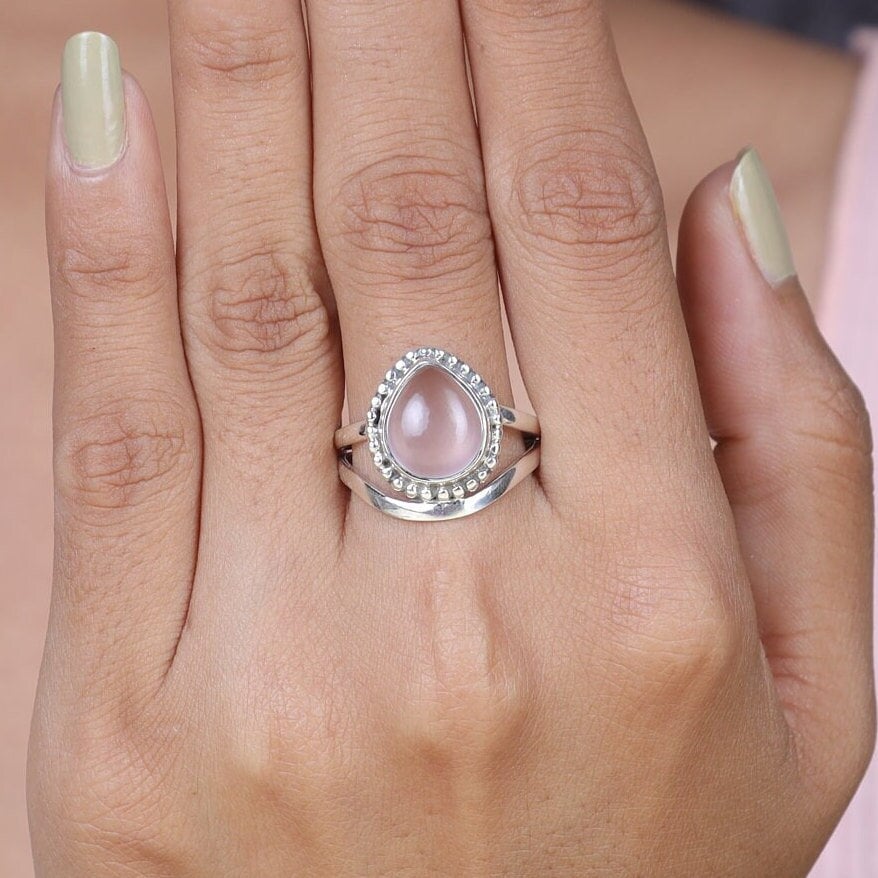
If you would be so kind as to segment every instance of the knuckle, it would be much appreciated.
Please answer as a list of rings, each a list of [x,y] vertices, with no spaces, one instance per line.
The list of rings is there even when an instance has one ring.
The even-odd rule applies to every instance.
[[[825,502],[838,503],[850,511],[852,499],[871,488],[873,472],[872,454],[873,442],[870,418],[861,392],[834,360],[826,367],[820,366],[815,370],[813,361],[789,374],[783,386],[791,388],[786,404],[789,412],[786,431],[766,438],[771,451],[752,460],[747,469],[738,474],[734,486],[738,505],[754,506],[761,504],[786,502],[787,495],[806,489]],[[802,462],[806,462],[814,478],[803,481],[801,475]]]
[[[871,458],[873,444],[870,417],[862,394],[859,389],[841,368],[837,366],[825,372],[821,381],[815,382],[815,404],[812,408],[814,421],[806,431],[813,438],[828,446],[852,452],[858,458]]]
[[[653,628],[650,637],[636,643],[641,679],[650,696],[658,696],[661,704],[679,704],[688,702],[697,706],[714,695],[740,657],[742,650],[741,635],[727,621],[708,614],[700,617],[692,613],[667,619]]]
[[[532,24],[534,20],[545,20],[552,23],[560,21],[565,22],[571,18],[581,20],[583,9],[601,5],[595,0],[537,0],[477,0],[477,6],[490,13],[499,14],[514,20]]]
[[[292,352],[298,355],[312,354],[327,341],[330,334],[329,316],[307,270],[302,265],[272,249],[249,254],[243,259],[217,259],[206,278],[206,288],[203,295],[207,303],[206,335],[204,341],[207,347],[230,365],[242,365],[254,356],[288,355]]]
[[[138,248],[136,240],[129,240],[132,236],[113,236],[101,244],[94,241],[82,246],[70,245],[62,249],[55,260],[56,277],[75,303],[80,299],[90,303],[118,298],[120,291],[125,291],[127,296],[133,290],[147,294],[158,289],[162,273],[158,268],[153,254]]]
[[[309,805],[332,787],[343,782],[342,753],[355,744],[349,732],[354,720],[349,715],[351,699],[344,701],[330,683],[324,683],[320,692],[309,690],[307,686],[281,686],[259,703],[259,724],[237,721],[231,727],[226,741],[227,755],[225,770],[229,783],[246,792],[253,801],[273,801],[293,811],[307,812]]]
[[[185,482],[184,476],[195,466],[196,455],[193,428],[182,406],[175,400],[130,402],[119,408],[109,408],[97,414],[79,419],[59,437],[55,454],[56,483],[59,494],[76,508],[99,510],[119,510],[136,506],[151,498],[169,493]]]
[[[520,218],[520,231],[539,242],[586,249],[599,264],[624,258],[620,254],[638,254],[655,241],[663,230],[664,213],[662,196],[654,170],[633,146],[628,145],[620,134],[592,131],[585,133],[555,135],[533,145],[518,157],[508,178],[513,212]]]
[[[682,572],[678,579],[650,574],[627,576],[614,590],[610,615],[614,635],[610,640],[611,657],[614,664],[634,679],[641,696],[638,704],[653,703],[659,708],[670,707],[677,709],[686,702],[697,707],[716,692],[745,652],[744,627],[736,623],[722,592],[729,590],[726,583],[716,584],[709,572],[704,576],[693,576],[691,572]]]
[[[397,731],[409,751],[446,765],[472,764],[472,757],[491,759],[519,738],[533,708],[532,676],[522,650],[513,644],[484,580],[470,574],[459,563],[457,571],[437,572],[421,583],[419,602],[424,635],[412,663],[413,672],[401,693],[395,692],[393,701],[398,704]]]
[[[295,38],[295,29],[280,25],[274,26],[243,15],[232,15],[215,7],[198,26],[190,29],[187,35],[186,54],[192,68],[200,75],[229,84],[261,86],[272,80],[303,75],[305,68],[302,53]]]
[[[440,276],[476,265],[485,260],[490,252],[491,229],[480,181],[465,173],[422,160],[396,159],[372,165],[352,175],[342,184],[332,206],[338,218],[341,234],[353,253],[353,259],[361,264],[364,254],[369,260],[366,271],[380,275],[421,279]]]
[[[452,758],[492,751],[521,724],[522,695],[518,679],[488,665],[484,659],[468,655],[457,656],[454,665],[443,669],[443,677],[432,680],[422,680],[422,687],[409,693],[404,705],[400,730],[403,736],[422,751],[445,753]]]

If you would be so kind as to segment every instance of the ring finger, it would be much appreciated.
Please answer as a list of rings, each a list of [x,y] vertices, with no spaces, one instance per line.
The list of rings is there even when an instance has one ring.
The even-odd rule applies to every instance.
[[[481,156],[466,73],[461,25],[455,0],[422,0],[403,4],[381,0],[313,0],[308,4],[313,68],[315,160],[315,204],[322,247],[339,309],[349,398],[354,418],[366,408],[379,377],[411,346],[430,345],[447,349],[474,364],[489,379],[501,401],[511,402],[491,230],[484,190]]]

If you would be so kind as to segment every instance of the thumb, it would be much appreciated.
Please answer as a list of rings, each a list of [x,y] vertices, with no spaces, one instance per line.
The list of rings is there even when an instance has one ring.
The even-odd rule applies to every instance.
[[[780,213],[767,173],[756,151],[747,150],[736,163],[718,168],[695,189],[682,218],[678,263],[679,285],[717,462],[732,509],[755,600],[761,638],[783,708],[812,775],[830,771],[837,788],[839,771],[849,772],[854,790],[871,756],[875,731],[872,667],[872,571],[873,515],[870,430],[862,398],[823,340],[797,277]]]

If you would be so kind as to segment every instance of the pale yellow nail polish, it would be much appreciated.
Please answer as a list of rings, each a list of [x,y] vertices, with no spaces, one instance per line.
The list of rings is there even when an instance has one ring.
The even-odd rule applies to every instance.
[[[750,148],[742,153],[732,176],[730,194],[733,208],[743,230],[753,258],[768,283],[775,286],[796,274],[791,248],[776,196],[767,171],[757,151]]]
[[[126,118],[123,80],[118,47],[110,37],[97,32],[84,32],[71,37],[64,49],[62,63],[61,91],[64,134],[69,153],[74,164],[85,169],[96,170],[108,167],[115,163],[123,151],[126,135]]]

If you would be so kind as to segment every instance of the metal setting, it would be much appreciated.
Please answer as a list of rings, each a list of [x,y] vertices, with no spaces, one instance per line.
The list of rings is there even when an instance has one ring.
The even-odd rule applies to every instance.
[[[485,381],[468,364],[442,349],[421,348],[409,352],[387,372],[372,401],[365,420],[340,428],[335,435],[335,445],[339,453],[339,474],[342,481],[356,494],[384,513],[401,519],[426,521],[446,520],[468,516],[490,505],[539,466],[540,427],[536,416],[499,405]],[[387,427],[389,415],[403,389],[417,372],[424,367],[440,368],[452,378],[475,406],[481,420],[482,442],[480,451],[465,469],[446,478],[428,479],[409,472],[394,456],[389,446]],[[386,494],[357,474],[353,468],[353,445],[367,441],[374,467],[396,496]],[[526,434],[525,451],[517,461],[502,473],[495,476],[505,426]]]

